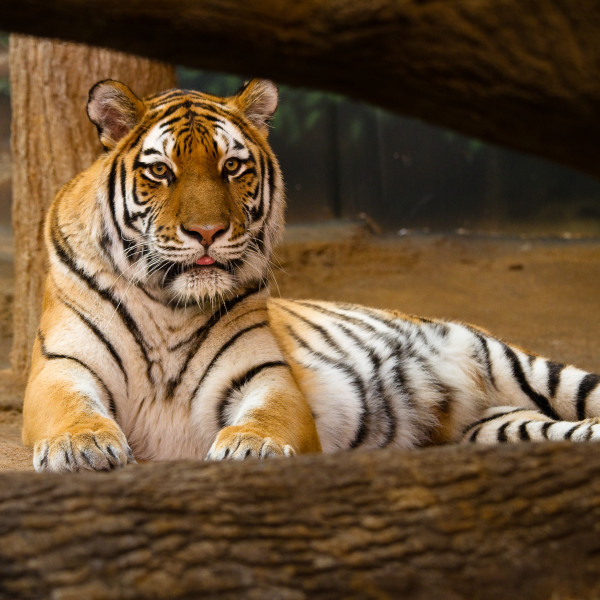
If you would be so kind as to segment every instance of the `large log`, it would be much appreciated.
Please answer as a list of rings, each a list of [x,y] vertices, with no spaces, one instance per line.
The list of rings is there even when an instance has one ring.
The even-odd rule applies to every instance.
[[[3,0],[0,21],[1,29],[75,40],[137,53],[183,65],[270,77],[282,83],[304,85],[335,91],[480,138],[565,163],[599,178],[600,98],[600,4],[595,0],[350,0],[302,0],[297,2],[229,0],[52,0]]]
[[[304,598],[505,599],[596,598],[600,592],[600,466],[597,445],[542,444],[485,448],[448,447],[409,452],[379,451],[241,463],[169,463],[134,466],[119,472],[64,476],[11,473],[0,475],[0,597],[5,598],[245,598],[300,599]]]

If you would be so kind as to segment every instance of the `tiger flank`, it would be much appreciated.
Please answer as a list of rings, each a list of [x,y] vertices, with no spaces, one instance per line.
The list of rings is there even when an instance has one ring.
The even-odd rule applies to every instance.
[[[60,191],[47,215],[45,237],[49,255],[49,271],[24,408],[23,442],[33,446],[35,470],[68,471],[108,469],[136,461],[186,458],[239,459],[358,448],[415,447],[448,442],[488,443],[568,439],[582,441],[600,439],[600,377],[526,352],[470,326],[341,303],[271,299],[266,288],[272,251],[282,232],[284,216],[283,184],[280,169],[267,141],[267,125],[277,106],[277,88],[269,81],[253,80],[233,97],[221,98],[187,90],[172,90],[141,100],[123,83],[107,80],[91,88],[87,111],[107,152]]]

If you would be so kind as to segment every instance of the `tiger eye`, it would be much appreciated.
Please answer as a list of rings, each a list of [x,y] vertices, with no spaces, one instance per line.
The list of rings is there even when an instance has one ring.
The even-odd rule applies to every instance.
[[[150,166],[150,169],[151,173],[157,177],[165,177],[168,173],[169,170],[167,166],[163,163],[155,163]]]
[[[224,165],[225,169],[226,172],[231,173],[232,173],[238,170],[240,166],[240,161],[234,158],[231,158],[226,161]]]

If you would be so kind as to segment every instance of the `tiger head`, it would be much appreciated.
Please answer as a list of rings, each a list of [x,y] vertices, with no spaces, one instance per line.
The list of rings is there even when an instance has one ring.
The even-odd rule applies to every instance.
[[[266,281],[272,249],[282,232],[284,207],[283,186],[280,169],[267,141],[268,122],[277,107],[277,87],[270,81],[252,80],[233,97],[223,98],[192,91],[175,89],[142,99],[138,98],[125,84],[107,79],[98,83],[90,91],[88,115],[97,128],[101,142],[107,151],[104,159],[106,182],[103,204],[104,247],[119,274],[149,289],[157,290],[183,304],[226,298]]]

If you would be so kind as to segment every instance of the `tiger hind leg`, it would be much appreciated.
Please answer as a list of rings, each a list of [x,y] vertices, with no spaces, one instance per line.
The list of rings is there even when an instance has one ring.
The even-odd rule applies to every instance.
[[[460,440],[464,443],[494,444],[501,443],[510,443],[528,441],[563,441],[567,440],[580,442],[600,440],[600,420],[595,418],[576,421],[555,420],[536,410],[503,406],[488,409],[481,419],[469,425],[464,431]]]

